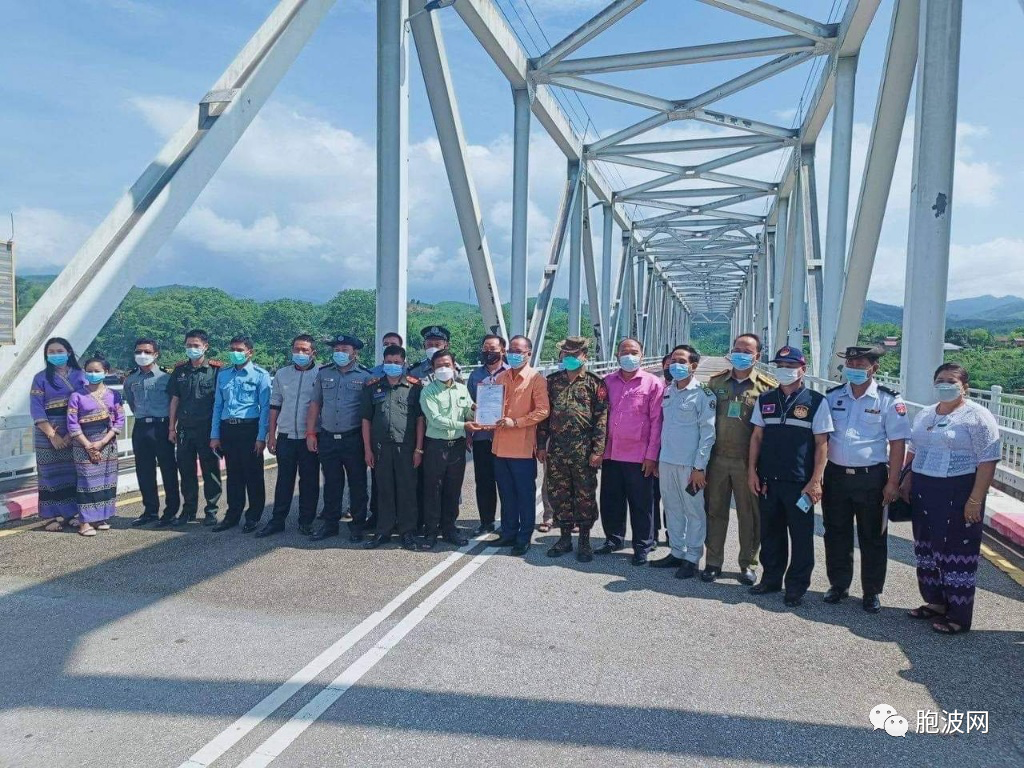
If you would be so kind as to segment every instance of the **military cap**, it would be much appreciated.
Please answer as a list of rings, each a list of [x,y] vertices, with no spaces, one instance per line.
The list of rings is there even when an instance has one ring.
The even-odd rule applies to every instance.
[[[784,346],[779,349],[772,361],[774,363],[785,362],[794,363],[802,365],[806,365],[806,359],[802,351],[798,347]]]
[[[572,355],[589,352],[590,341],[588,338],[580,336],[573,336],[557,343],[556,347],[561,352]]]
[[[873,346],[851,346],[846,348],[845,352],[837,353],[837,357],[848,360],[864,358],[879,358],[885,354],[885,348],[878,345]]]
[[[352,346],[355,350],[360,350],[364,347],[364,343],[359,339],[357,337],[345,334],[338,334],[330,339],[328,343],[332,346],[341,345],[347,345]]]
[[[449,343],[450,339],[450,333],[448,329],[443,326],[437,325],[433,325],[422,328],[421,335],[424,340],[431,339],[439,339]]]

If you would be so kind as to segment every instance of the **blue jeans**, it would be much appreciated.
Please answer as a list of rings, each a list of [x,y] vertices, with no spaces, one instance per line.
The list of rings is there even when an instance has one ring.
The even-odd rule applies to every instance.
[[[536,488],[537,464],[533,458],[504,458],[495,456],[494,461],[495,475],[501,502],[501,538],[510,540],[514,539],[521,544],[528,544],[532,537],[536,514]]]

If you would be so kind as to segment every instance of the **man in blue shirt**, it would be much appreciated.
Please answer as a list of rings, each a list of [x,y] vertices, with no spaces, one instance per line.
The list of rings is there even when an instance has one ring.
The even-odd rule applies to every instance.
[[[498,499],[492,448],[493,430],[482,430],[471,434],[467,439],[472,452],[477,505],[480,518],[480,525],[476,531],[478,535],[495,531],[495,522]],[[482,384],[494,384],[494,377],[510,367],[504,361],[506,346],[505,339],[495,334],[489,334],[482,339],[480,360],[482,364],[470,374],[467,385],[471,397],[476,403],[478,388]]]
[[[253,347],[249,336],[240,335],[231,339],[229,346],[230,367],[221,371],[217,377],[210,445],[212,450],[223,455],[226,460],[228,509],[222,522],[212,528],[215,533],[237,526],[245,509],[246,521],[242,529],[245,534],[256,530],[265,505],[264,451],[269,421],[271,378],[267,371],[251,362]]]

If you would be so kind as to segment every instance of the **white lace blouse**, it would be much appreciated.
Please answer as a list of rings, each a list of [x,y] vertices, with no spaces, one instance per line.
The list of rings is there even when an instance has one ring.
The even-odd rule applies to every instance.
[[[988,410],[975,402],[965,400],[963,404],[948,414],[938,414],[934,405],[924,409],[915,418],[909,450],[914,453],[912,469],[914,473],[937,477],[953,477],[974,473],[980,463],[999,460],[1001,455],[1001,441],[997,422]]]

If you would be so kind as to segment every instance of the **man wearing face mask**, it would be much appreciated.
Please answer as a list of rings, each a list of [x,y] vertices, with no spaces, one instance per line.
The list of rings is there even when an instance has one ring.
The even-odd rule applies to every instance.
[[[759,497],[761,520],[761,556],[764,569],[760,583],[750,589],[750,593],[758,595],[785,590],[784,603],[790,607],[799,606],[809,585],[814,563],[814,506],[822,497],[822,479],[828,455],[828,438],[835,428],[825,396],[804,386],[803,377],[806,371],[806,361],[801,349],[787,346],[780,349],[773,360],[780,387],[759,396],[751,421],[754,427],[750,443],[748,481],[751,492]]]
[[[170,397],[168,439],[177,446],[177,463],[181,477],[182,513],[172,522],[177,527],[194,520],[197,516],[199,488],[196,466],[198,461],[203,479],[205,526],[217,525],[217,511],[222,489],[220,458],[210,447],[209,436],[211,432],[217,376],[222,366],[220,361],[207,359],[209,340],[207,333],[200,329],[192,329],[185,334],[185,348],[187,359],[175,365],[168,384],[168,393]]]
[[[492,446],[493,430],[482,430],[471,434],[468,438],[472,452],[477,506],[481,523],[476,532],[479,535],[495,531],[495,524],[498,500]],[[471,397],[476,403],[479,386],[494,385],[496,376],[509,367],[504,361],[506,342],[501,336],[489,334],[482,339],[480,359],[482,364],[469,375],[467,386]]]
[[[265,369],[251,362],[253,346],[249,336],[239,335],[231,339],[229,346],[230,368],[221,371],[217,379],[210,443],[210,449],[224,454],[228,476],[227,481],[228,508],[223,521],[213,528],[214,533],[237,527],[244,510],[246,519],[242,532],[247,533],[256,530],[264,509],[266,497],[265,486],[264,451],[269,423],[269,405],[271,390],[271,377]]]
[[[656,474],[661,439],[663,379],[640,368],[643,352],[642,345],[636,339],[626,338],[618,346],[619,370],[605,377],[609,400],[608,434],[601,476],[600,513],[606,542],[594,552],[600,555],[616,552],[625,546],[627,504],[633,535],[633,565],[644,566],[648,561],[648,554],[654,549],[652,495],[653,479]]]
[[[263,538],[283,531],[292,504],[297,476],[299,485],[299,505],[298,528],[300,533],[307,535],[311,534],[319,497],[319,463],[317,455],[308,450],[305,438],[306,418],[315,387],[316,375],[315,339],[309,334],[300,334],[293,339],[291,350],[291,365],[280,367],[273,377],[267,443],[268,452],[277,457],[278,467],[273,509],[270,521],[256,534],[256,538]]]
[[[738,526],[740,582],[748,586],[755,584],[760,544],[760,516],[757,497],[748,489],[748,458],[752,428],[750,421],[759,396],[779,386],[777,380],[753,367],[761,355],[761,339],[754,334],[741,334],[733,341],[731,353],[726,358],[732,367],[710,378],[707,385],[716,396],[716,438],[708,468],[705,496],[707,518],[706,563],[700,579],[711,583],[720,576],[724,562],[724,554],[733,497],[735,501]]]
[[[375,530],[377,525],[377,518],[378,504],[375,471],[370,469],[369,513],[366,525],[366,530]],[[386,356],[386,352],[389,347],[396,346],[404,349],[404,342],[402,336],[396,332],[386,332],[382,338],[382,361]],[[383,379],[386,375],[384,371],[385,362],[370,369],[373,379]]]
[[[359,338],[341,333],[332,339],[332,363],[319,368],[306,418],[306,439],[308,451],[318,453],[323,475],[323,508],[321,525],[312,537],[315,542],[339,535],[343,496],[347,480],[352,518],[349,526],[351,542],[362,541],[366,524],[368,499],[367,468],[362,437],[362,410],[363,390],[372,377],[370,371],[358,362],[358,352],[365,346]]]
[[[450,349],[450,332],[446,327],[438,325],[432,325],[422,328],[421,333],[425,354],[425,358],[410,369],[409,373],[420,380],[425,386],[433,381],[433,373],[432,358],[437,352]],[[456,361],[454,368],[457,381],[461,381],[461,368]]]
[[[836,429],[829,440],[822,501],[826,566],[830,587],[824,597],[826,603],[835,604],[846,598],[853,576],[853,533],[855,520],[861,556],[862,605],[865,611],[877,614],[881,609],[879,597],[884,585],[887,562],[887,524],[884,507],[899,497],[899,478],[911,429],[906,406],[899,394],[873,380],[885,349],[872,347],[851,347],[837,356],[844,359],[843,376],[847,383],[828,390],[826,397]]]
[[[693,375],[700,361],[700,353],[690,345],[679,345],[673,351],[669,368],[673,381],[665,390],[662,400],[663,417],[659,463],[659,474],[669,531],[671,553],[666,557],[651,563],[652,567],[677,567],[675,578],[686,579],[695,576],[703,552],[706,528],[704,504],[704,489],[707,483],[706,471],[715,437],[716,399],[711,389],[699,384]]]
[[[164,512],[156,527],[166,527],[173,523],[180,507],[177,463],[175,458],[174,443],[170,441],[168,432],[170,399],[168,388],[171,379],[166,370],[155,364],[160,354],[159,344],[152,338],[140,338],[135,342],[134,359],[137,366],[124,380],[123,395],[135,417],[135,425],[132,432],[132,445],[135,458],[135,471],[143,501],[143,514],[131,524],[137,527],[157,519],[160,504],[156,474],[158,464],[164,482],[165,496]]]
[[[652,491],[652,504],[653,526],[652,536],[654,544],[654,548],[657,549],[664,522],[663,509],[660,482],[660,478],[656,475],[653,480]],[[669,369],[671,362],[672,352],[662,357],[661,365],[664,378],[665,378],[666,386],[672,383],[673,379]],[[666,539],[670,538],[667,533]]]
[[[574,526],[580,527],[577,560],[589,563],[593,558],[589,532],[598,518],[597,485],[606,442],[608,406],[607,388],[601,378],[585,370],[590,340],[584,337],[570,337],[558,343],[561,370],[548,376],[547,388],[550,411],[549,418],[539,425],[537,435],[537,458],[545,467],[545,481],[556,524],[560,529],[560,539],[547,552],[548,557],[558,557],[573,550],[572,533]]]

